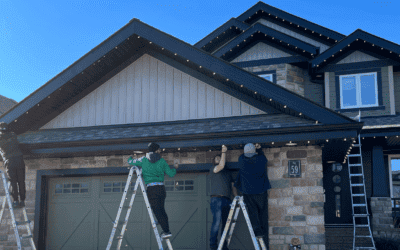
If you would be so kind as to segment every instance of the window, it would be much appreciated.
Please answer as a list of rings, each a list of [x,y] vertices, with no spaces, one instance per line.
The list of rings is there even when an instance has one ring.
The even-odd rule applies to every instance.
[[[377,77],[377,73],[376,72],[372,73],[368,73],[349,75],[340,75],[340,103],[342,109],[350,108],[371,107],[378,106],[378,94]]]
[[[174,181],[166,181],[164,182],[166,191],[171,191],[175,192],[180,191],[193,191],[194,189],[194,180],[178,180]]]
[[[273,74],[261,74],[263,75],[258,75],[261,77],[272,82],[273,82]]]
[[[126,182],[106,182],[104,183],[103,184],[103,192],[108,193],[121,193],[125,190]],[[131,182],[130,190],[128,188],[128,192],[129,191],[134,191],[135,181]],[[140,184],[138,187],[138,191],[140,188]]]
[[[56,184],[55,187],[55,194],[73,194],[84,193],[88,193],[89,189],[88,188],[88,184],[86,183],[64,183],[62,184]]]

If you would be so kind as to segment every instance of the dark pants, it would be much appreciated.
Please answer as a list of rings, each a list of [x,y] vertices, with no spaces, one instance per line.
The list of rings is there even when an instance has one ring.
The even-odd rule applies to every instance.
[[[18,201],[18,193],[19,193],[20,198],[21,201],[24,201],[26,197],[25,176],[25,164],[23,158],[23,156],[18,156],[6,160],[5,163],[5,168],[10,180],[12,189],[11,192],[10,192],[14,200],[14,201]],[[18,187],[19,188],[19,192],[18,191]],[[18,182],[18,186],[17,185]]]
[[[213,220],[210,232],[210,247],[211,249],[215,249],[217,248],[219,244],[217,239],[221,223],[221,219],[222,221],[222,231],[224,230],[227,220],[229,214],[231,201],[229,198],[225,197],[211,197],[210,205],[212,214],[213,214]],[[224,243],[223,248],[223,250],[229,249],[227,247],[227,240],[226,242],[227,236]]]
[[[249,216],[255,235],[264,235],[263,239],[267,247],[269,243],[268,231],[268,192],[260,194],[243,194],[244,202],[247,206]]]
[[[164,232],[169,232],[169,227],[167,213],[166,215],[164,204],[165,204],[166,194],[165,186],[163,185],[158,185],[154,186],[151,186],[147,188],[147,193],[149,201],[149,202],[157,220],[161,227]]]

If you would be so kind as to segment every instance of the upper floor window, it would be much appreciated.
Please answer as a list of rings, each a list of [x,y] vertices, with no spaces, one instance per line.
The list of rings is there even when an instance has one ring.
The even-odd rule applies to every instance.
[[[258,75],[261,77],[272,82],[273,82],[273,74],[261,74],[263,75]]]
[[[371,107],[378,106],[378,95],[377,76],[377,72],[367,73],[348,75],[340,75],[340,103],[342,109],[349,108],[354,108]]]

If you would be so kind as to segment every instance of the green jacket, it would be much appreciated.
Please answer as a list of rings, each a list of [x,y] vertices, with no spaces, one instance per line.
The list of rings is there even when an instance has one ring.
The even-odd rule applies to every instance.
[[[164,182],[164,171],[169,177],[174,177],[176,173],[176,169],[171,169],[167,163],[159,154],[155,153],[150,153],[143,157],[136,160],[131,157],[128,159],[128,163],[133,166],[138,166],[142,167],[142,174],[144,181],[146,185],[153,182]]]

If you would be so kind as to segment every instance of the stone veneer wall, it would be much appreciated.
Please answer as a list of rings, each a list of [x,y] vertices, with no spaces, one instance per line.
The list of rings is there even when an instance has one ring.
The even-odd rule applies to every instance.
[[[305,74],[304,76],[305,71],[298,67],[288,64],[280,64],[276,65],[259,66],[242,68],[248,71],[255,73],[262,71],[267,71],[276,70],[276,76],[277,81],[276,84],[281,86],[285,88],[302,96],[304,96],[304,81]]]
[[[371,197],[371,209],[372,221],[371,221],[373,237],[375,238],[386,238],[393,239],[398,241],[400,238],[400,228],[394,228],[393,223],[391,197]]]
[[[290,147],[263,149],[268,160],[268,173],[272,188],[269,192],[269,233],[271,250],[286,250],[292,238],[299,238],[303,249],[325,250],[324,205],[324,198],[322,180],[322,152],[320,146],[304,146],[300,147]],[[79,157],[71,158],[48,158],[25,160],[26,166],[26,180],[27,194],[26,207],[29,219],[32,221],[31,228],[33,230],[34,211],[36,187],[36,170],[59,169],[94,168],[127,166],[128,155],[122,156]],[[214,156],[221,153],[217,151],[207,152],[197,152],[165,153],[161,155],[171,166],[176,158],[182,164],[211,163]],[[16,249],[15,237],[12,229],[9,211],[6,208],[0,227],[0,249]],[[288,162],[291,158],[301,160],[302,178],[288,178]],[[244,150],[232,150],[227,153],[227,162],[236,162]],[[25,250],[30,249],[28,241],[24,239],[22,242]],[[22,220],[22,214],[16,212],[17,220]],[[0,192],[4,194],[4,190],[0,188]],[[23,228],[20,232],[25,233]],[[1,162],[0,168],[3,169]]]

